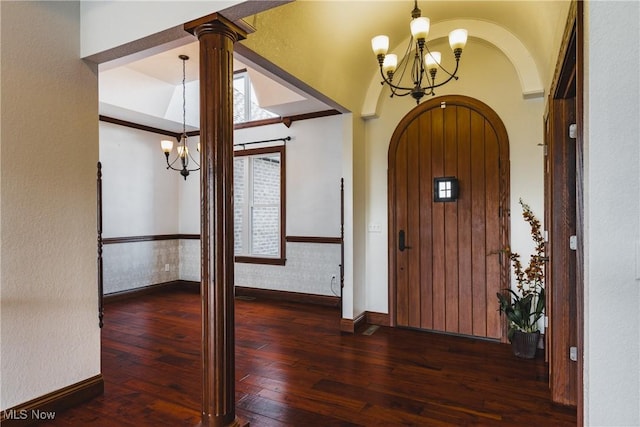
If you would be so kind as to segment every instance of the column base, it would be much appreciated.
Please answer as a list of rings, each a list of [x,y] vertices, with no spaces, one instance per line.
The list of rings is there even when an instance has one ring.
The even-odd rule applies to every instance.
[[[210,422],[206,420],[203,420],[194,427],[249,427],[251,423],[237,416],[231,423],[227,424],[219,424],[214,422]]]

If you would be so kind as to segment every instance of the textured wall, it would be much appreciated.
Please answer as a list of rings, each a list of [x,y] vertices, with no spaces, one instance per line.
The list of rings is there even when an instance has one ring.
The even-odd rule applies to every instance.
[[[278,266],[242,263],[235,263],[235,285],[255,288],[322,295],[336,296],[340,293],[339,286],[340,244],[326,244],[290,242],[286,244],[287,257],[286,266]],[[181,240],[180,245],[180,280],[200,281],[200,240]]]
[[[287,260],[285,266],[277,266],[236,263],[235,272],[235,283],[239,286],[323,295],[339,295],[340,244],[287,243]],[[336,279],[332,282],[333,275]]]
[[[602,426],[640,426],[640,266],[640,103],[638,96],[640,92],[640,4],[636,1],[605,2],[591,1],[585,3],[585,43],[587,50],[585,57],[585,83],[587,90],[585,101],[585,155],[584,164],[585,186],[585,365],[585,425]],[[612,47],[625,54],[614,62],[602,60]]]
[[[156,241],[135,242],[105,245],[103,251],[104,293],[108,294],[146,286],[150,285],[178,280],[180,271],[180,244],[178,240],[162,240]]]
[[[5,409],[100,374],[100,336],[97,313],[96,230],[96,165],[98,158],[98,108],[97,74],[91,66],[80,59],[79,2],[6,2],[1,2],[1,92],[2,139],[0,204],[2,211],[1,269],[0,390],[0,409]]]

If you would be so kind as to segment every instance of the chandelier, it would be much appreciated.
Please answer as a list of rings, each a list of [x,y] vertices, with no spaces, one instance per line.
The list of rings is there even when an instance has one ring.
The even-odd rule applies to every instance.
[[[167,169],[179,171],[186,181],[186,177],[192,172],[201,169],[198,163],[190,154],[187,144],[186,119],[186,61],[190,58],[186,55],[179,55],[179,57],[182,61],[182,69],[183,73],[182,84],[182,90],[183,100],[182,98],[183,126],[182,133],[176,137],[178,144],[176,148],[177,152],[177,155],[174,160],[170,162],[170,154],[173,148],[173,141],[169,140],[161,140],[161,147],[163,152],[164,152],[167,164]],[[190,169],[189,166],[191,160],[195,164],[196,168]],[[180,167],[176,167],[172,166],[180,159]],[[198,143],[196,148],[199,153],[200,150],[200,143]]]
[[[385,35],[378,35],[372,39],[372,49],[377,58],[383,80],[380,84],[387,84],[391,90],[391,97],[411,95],[418,104],[424,95],[435,95],[434,89],[444,85],[453,79],[458,80],[457,73],[461,54],[467,40],[467,29],[454,29],[449,35],[449,42],[455,58],[455,70],[451,73],[441,65],[441,53],[436,51],[431,52],[426,44],[426,39],[429,33],[430,25],[430,19],[422,16],[415,0],[410,24],[411,38],[404,56],[399,63],[396,54],[387,54],[389,46],[389,38]],[[413,61],[410,72],[413,87],[404,87],[400,85],[407,69],[410,53],[415,42]],[[436,75],[440,69],[446,75],[444,81],[436,82]],[[397,85],[393,81],[396,71],[401,69],[400,76],[397,80]]]

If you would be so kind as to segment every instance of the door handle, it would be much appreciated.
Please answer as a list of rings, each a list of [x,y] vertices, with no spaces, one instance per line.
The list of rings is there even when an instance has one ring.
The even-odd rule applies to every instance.
[[[411,247],[406,245],[405,238],[405,231],[400,229],[398,238],[399,244],[399,249],[401,252],[405,250],[406,249],[411,249]]]

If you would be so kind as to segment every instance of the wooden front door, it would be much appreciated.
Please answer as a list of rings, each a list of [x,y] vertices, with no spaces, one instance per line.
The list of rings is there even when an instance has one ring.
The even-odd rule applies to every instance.
[[[504,340],[504,325],[498,313],[496,293],[508,286],[509,265],[506,258],[502,264],[499,250],[508,244],[509,174],[508,138],[503,124],[495,112],[479,101],[464,96],[443,96],[424,102],[404,117],[393,134],[389,150],[389,218],[390,290],[392,318],[397,326],[416,328]],[[456,177],[459,184],[459,196],[456,201],[442,202],[434,200],[434,177]]]

